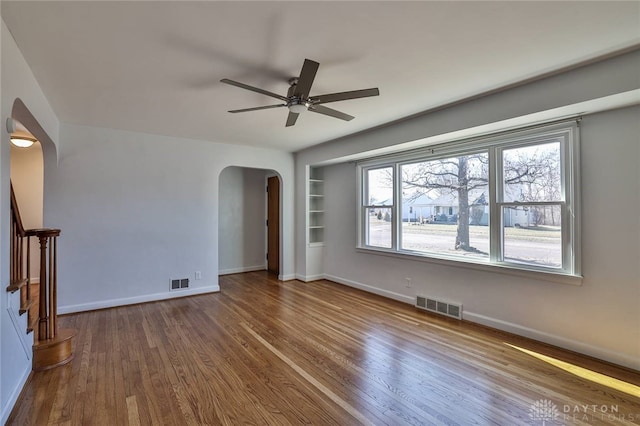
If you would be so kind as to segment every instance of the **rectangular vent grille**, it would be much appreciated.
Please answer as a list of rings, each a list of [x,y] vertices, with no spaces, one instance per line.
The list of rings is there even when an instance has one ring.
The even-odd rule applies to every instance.
[[[175,290],[187,288],[189,287],[189,281],[188,277],[183,279],[171,279],[171,284],[170,288],[171,290]]]
[[[421,309],[458,319],[462,319],[462,305],[446,302],[423,296],[416,296],[416,304],[415,306]]]

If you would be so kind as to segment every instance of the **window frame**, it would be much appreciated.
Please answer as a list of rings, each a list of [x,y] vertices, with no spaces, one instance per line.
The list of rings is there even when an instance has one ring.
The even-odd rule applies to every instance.
[[[391,168],[394,183],[397,175],[397,168],[390,164],[381,163],[377,166],[368,167],[366,170],[358,174],[360,180],[357,185],[360,189],[358,198],[359,203],[363,203],[360,211],[358,224],[359,234],[358,240],[363,242],[365,247],[369,248],[385,250],[392,250],[396,248],[395,244],[397,240],[396,235],[397,230],[393,223],[397,214],[396,204],[398,199],[395,189],[392,192],[392,204],[364,204],[364,200],[369,200],[368,194],[369,186],[369,171]],[[387,248],[365,244],[369,239],[369,230],[367,227],[367,210],[376,208],[387,209],[391,209],[391,247]]]
[[[407,259],[507,273],[523,276],[535,276],[545,280],[577,284],[581,283],[580,193],[579,170],[579,120],[523,129],[463,140],[455,140],[421,148],[357,162],[357,180],[358,190],[357,205],[358,215],[356,249],[361,252],[395,256]],[[489,171],[488,191],[489,215],[489,259],[465,257],[434,252],[425,252],[402,249],[402,196],[401,169],[403,165],[457,156],[478,154],[484,152],[488,153]],[[550,205],[560,205],[562,264],[560,268],[539,266],[511,261],[504,259],[503,206]],[[546,144],[552,142],[560,142],[561,202],[504,202],[502,158],[505,150],[521,147]],[[393,190],[394,198],[392,208],[391,236],[392,240],[390,248],[366,245],[366,212],[368,207],[380,207],[363,205],[367,171],[391,166],[393,173]]]

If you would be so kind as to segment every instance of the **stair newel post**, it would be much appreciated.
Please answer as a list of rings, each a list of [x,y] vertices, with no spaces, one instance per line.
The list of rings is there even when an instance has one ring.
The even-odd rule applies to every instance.
[[[57,290],[56,249],[56,237],[55,235],[51,237],[49,248],[49,338],[54,338],[57,333]]]
[[[46,259],[47,251],[47,237],[43,235],[38,235],[40,246],[40,281],[39,304],[39,331],[38,336],[39,340],[45,340],[49,338],[47,307],[47,271],[46,267],[47,265]]]

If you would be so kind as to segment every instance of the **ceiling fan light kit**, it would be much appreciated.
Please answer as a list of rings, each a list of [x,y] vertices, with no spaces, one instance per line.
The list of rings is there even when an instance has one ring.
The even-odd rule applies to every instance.
[[[310,102],[305,102],[301,100],[297,99],[294,99],[287,104],[288,110],[294,113],[301,113],[307,111],[311,104]]]
[[[361,98],[379,95],[379,89],[375,88],[313,96],[309,96],[312,85],[319,67],[319,63],[305,58],[305,60],[299,76],[289,79],[289,88],[286,97],[281,95],[229,79],[222,79],[221,82],[278,99],[286,103],[281,104],[247,108],[228,111],[232,113],[238,113],[284,107],[288,107],[289,113],[285,126],[289,127],[294,125],[299,114],[308,111],[314,112],[347,121],[351,120],[355,117],[321,105],[327,103]]]

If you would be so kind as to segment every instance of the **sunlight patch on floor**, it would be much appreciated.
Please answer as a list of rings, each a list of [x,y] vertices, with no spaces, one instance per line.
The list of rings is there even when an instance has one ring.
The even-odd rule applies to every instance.
[[[640,398],[640,386],[635,385],[591,370],[545,355],[529,350],[504,342],[505,345],[527,354],[570,373],[590,381],[615,389]]]

